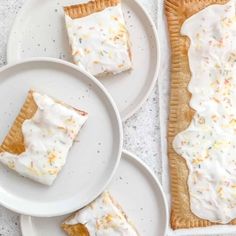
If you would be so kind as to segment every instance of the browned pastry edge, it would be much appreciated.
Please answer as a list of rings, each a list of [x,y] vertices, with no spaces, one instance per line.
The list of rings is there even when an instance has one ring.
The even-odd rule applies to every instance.
[[[207,220],[201,219],[193,214],[190,209],[190,204],[189,193],[187,184],[188,170],[185,160],[175,152],[172,146],[173,138],[180,132],[188,127],[192,118],[194,111],[189,106],[190,94],[187,89],[187,86],[190,80],[191,76],[188,59],[188,54],[189,42],[188,38],[180,35],[181,26],[186,19],[203,9],[212,4],[224,4],[228,2],[228,0],[165,0],[165,11],[167,18],[172,55],[171,76],[171,83],[169,109],[168,134],[168,152],[169,166],[171,178],[171,191],[172,195],[171,210],[171,228],[176,229],[198,227],[204,227],[214,225],[214,224]],[[236,220],[232,220],[231,224],[236,224]]]
[[[72,225],[62,224],[61,227],[67,234],[69,236],[90,236],[90,235],[85,225],[78,223],[79,224]]]
[[[0,147],[0,152],[5,152],[3,151],[9,152],[15,154],[19,154],[25,151],[24,140],[23,134],[22,131],[22,126],[23,122],[27,119],[31,119],[37,110],[37,106],[33,98],[33,91],[29,91],[28,95],[20,111],[13,124],[11,128]]]
[[[96,1],[91,1],[87,3],[69,6],[64,7],[65,14],[66,14],[72,18],[73,19],[84,17],[94,13],[97,12],[101,11],[108,7],[115,6],[120,3],[120,0],[94,0]]]

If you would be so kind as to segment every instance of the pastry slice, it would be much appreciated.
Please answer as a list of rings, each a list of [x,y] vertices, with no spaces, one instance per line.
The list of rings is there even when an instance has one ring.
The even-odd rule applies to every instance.
[[[104,192],[93,202],[91,204],[80,210],[66,220],[62,225],[63,230],[70,236],[122,236],[120,235],[129,236],[138,236],[137,232],[133,225],[130,223],[125,214],[119,205],[111,196],[108,192]]]
[[[24,104],[11,129],[0,147],[0,162],[7,166],[21,175],[46,185],[51,185],[64,165],[69,151],[79,131],[87,119],[87,113],[76,109],[70,106],[54,100],[46,95],[33,91],[29,91],[28,95]]]
[[[96,1],[91,1],[85,4],[81,4],[70,6],[64,8],[66,24],[70,46],[71,46],[74,63],[78,65],[83,69],[87,71],[91,74],[97,76],[108,74],[116,74],[128,70],[132,67],[131,62],[131,54],[129,37],[122,12],[120,0],[94,0]]]

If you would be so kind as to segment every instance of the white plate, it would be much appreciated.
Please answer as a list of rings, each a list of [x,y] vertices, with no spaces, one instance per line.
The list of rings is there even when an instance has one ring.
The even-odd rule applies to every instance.
[[[43,92],[54,97],[83,110],[88,111],[89,117],[85,125],[78,136],[80,142],[75,142],[69,154],[66,164],[53,185],[49,187],[42,185],[20,176],[0,165],[0,203],[10,209],[19,213],[36,216],[55,216],[65,214],[75,210],[87,204],[101,193],[110,180],[118,165],[121,154],[122,138],[122,134],[121,121],[119,117],[119,113],[110,96],[99,82],[94,78],[88,74],[83,73],[75,66],[69,63],[56,59],[37,59],[39,60],[25,62],[5,67],[0,70],[0,101],[1,105],[0,114],[0,142],[3,140],[19,111],[30,88]]]
[[[131,116],[141,105],[145,101],[155,84],[159,68],[160,54],[158,38],[155,27],[151,19],[139,3],[134,0],[123,0],[122,3],[124,15],[126,20],[128,29],[130,33],[132,45],[133,63],[133,70],[130,72],[125,72],[118,75],[105,78],[100,80],[108,90],[116,102],[122,118],[124,120]],[[21,60],[25,58],[43,56],[53,57],[71,61],[70,52],[64,20],[62,6],[69,5],[81,2],[81,0],[27,0],[21,11],[18,13],[9,38],[7,54],[7,59],[9,63]]]
[[[134,156],[126,151],[123,151],[121,162],[116,174],[108,188],[112,195],[116,198],[123,208],[142,236],[165,236],[167,225],[167,207],[161,186],[156,178],[147,167],[143,164]],[[65,235],[60,228],[60,224],[68,215],[64,216],[49,218],[37,218],[26,216],[21,216],[21,227],[23,236],[50,236],[54,235],[61,236]]]

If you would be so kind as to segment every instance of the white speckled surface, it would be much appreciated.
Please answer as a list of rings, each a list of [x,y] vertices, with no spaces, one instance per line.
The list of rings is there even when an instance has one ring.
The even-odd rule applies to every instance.
[[[124,123],[124,148],[134,153],[147,163],[153,170],[160,179],[161,177],[160,144],[159,120],[158,97],[158,89],[157,85],[147,101],[138,112]],[[15,16],[24,2],[24,0],[0,0],[0,66],[6,65],[6,45],[9,32]],[[0,206],[0,236],[17,236],[21,235],[19,225],[19,219],[18,215]],[[157,0],[139,0],[145,7],[156,22],[157,16]]]

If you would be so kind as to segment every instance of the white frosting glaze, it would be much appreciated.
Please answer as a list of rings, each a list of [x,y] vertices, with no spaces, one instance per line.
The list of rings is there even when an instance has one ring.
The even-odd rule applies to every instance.
[[[106,192],[99,196],[96,200],[86,207],[78,211],[73,218],[66,221],[65,222],[66,225],[84,224],[88,230],[90,236],[138,236],[138,234],[132,225],[128,222],[121,209],[118,208],[113,202],[108,192]]]
[[[66,15],[65,16],[70,45],[71,45],[73,58],[75,63],[93,75],[100,75],[104,73],[111,73],[116,74],[131,68],[131,62],[128,50],[129,50],[128,44],[129,40],[128,34],[123,16],[122,10],[119,3],[117,6],[109,7],[99,12],[81,18],[73,19]]]
[[[25,151],[19,155],[12,154],[7,152],[0,153],[0,160],[1,162],[17,172],[21,175],[46,185],[51,185],[64,165],[70,148],[80,129],[87,119],[87,115],[82,115],[74,109],[56,102],[48,96],[33,92],[33,97],[38,107],[37,111],[31,119],[25,120],[22,126],[22,131],[24,138]]]
[[[173,146],[177,153],[186,159],[189,171],[188,183],[190,198],[191,211],[201,218],[220,223],[227,223],[236,217],[236,39],[236,28],[235,5],[234,1],[231,1],[225,5],[212,5],[193,16],[184,22],[182,29],[182,34],[190,37],[191,43],[188,54],[190,67],[192,75],[188,88],[192,95],[190,105],[196,112],[188,128],[176,136],[173,143]]]

